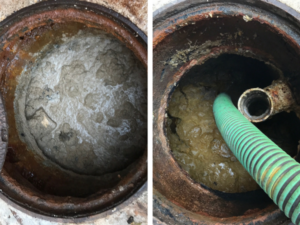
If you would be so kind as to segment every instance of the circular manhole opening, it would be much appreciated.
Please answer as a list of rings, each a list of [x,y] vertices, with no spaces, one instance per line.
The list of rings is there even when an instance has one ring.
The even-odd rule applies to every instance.
[[[241,193],[260,189],[259,186],[242,165],[235,157],[226,144],[221,135],[215,123],[213,112],[213,103],[218,94],[224,92],[229,94],[237,107],[237,101],[244,91],[254,87],[267,87],[275,80],[279,78],[278,71],[263,62],[247,57],[230,54],[224,54],[216,58],[210,59],[202,65],[194,67],[185,74],[178,84],[171,96],[169,102],[167,124],[167,135],[172,153],[175,159],[178,163],[189,175],[193,180],[212,189],[228,193]],[[300,121],[294,112],[288,113],[284,112],[276,115],[271,119],[263,123],[255,124],[260,130],[279,146],[293,157],[297,154],[298,141],[300,140]],[[264,109],[265,103],[265,95],[262,95],[262,102],[257,96],[258,100],[252,104],[250,101],[249,112],[257,103],[259,110]]]
[[[129,21],[118,14],[101,6],[83,2],[59,2],[41,3],[24,9],[2,22],[1,41],[1,74],[2,78],[1,89],[8,127],[7,157],[1,174],[2,180],[0,185],[3,192],[7,197],[28,209],[46,215],[64,217],[85,216],[101,212],[115,206],[126,199],[139,189],[146,179],[147,107],[147,83],[146,40],[144,34]]]
[[[254,3],[242,3],[238,1],[201,1],[193,5],[177,3],[176,13],[173,5],[159,12],[154,24],[154,103],[154,180],[156,216],[171,224],[181,223],[188,224],[198,223],[205,224],[250,224],[263,221],[278,225],[287,219],[269,197],[264,193],[236,159],[223,140],[215,124],[212,108],[215,97],[222,92],[229,94],[236,106],[239,98],[249,88],[265,88],[278,79],[289,80],[298,79],[300,53],[299,46],[298,21],[282,19],[282,15],[274,5],[258,1]],[[256,126],[292,156],[296,155],[298,146],[300,128],[299,109],[293,112],[279,114]],[[265,101],[261,101],[259,108],[251,108],[251,114],[262,114],[267,105]],[[182,212],[181,217],[175,217]]]

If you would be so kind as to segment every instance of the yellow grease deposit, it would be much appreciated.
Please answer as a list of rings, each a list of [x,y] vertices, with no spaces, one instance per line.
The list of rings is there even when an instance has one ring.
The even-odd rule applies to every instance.
[[[217,94],[214,90],[206,88],[202,86],[186,85],[181,88],[177,88],[174,92],[170,101],[168,112],[169,116],[168,121],[168,129],[167,133],[171,149],[176,160],[183,169],[188,172],[191,178],[198,182],[203,184],[213,189],[229,193],[235,193],[251,191],[260,188],[257,184],[238,161],[226,144],[218,130],[214,119],[212,106]]]

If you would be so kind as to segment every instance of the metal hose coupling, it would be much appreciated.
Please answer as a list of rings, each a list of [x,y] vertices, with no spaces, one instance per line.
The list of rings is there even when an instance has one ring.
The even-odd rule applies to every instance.
[[[216,99],[213,106],[213,110],[217,126],[224,139],[228,146],[236,157],[259,185],[279,207],[284,212],[286,216],[290,218],[294,224],[300,225],[300,166],[297,162],[274,143],[250,122],[243,115],[233,104],[229,96],[225,94],[220,94]]]

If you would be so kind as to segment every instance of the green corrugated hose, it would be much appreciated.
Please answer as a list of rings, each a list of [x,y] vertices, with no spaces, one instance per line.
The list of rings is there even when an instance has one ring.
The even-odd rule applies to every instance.
[[[244,117],[233,104],[229,96],[225,94],[220,94],[216,99],[213,106],[213,110],[217,126],[224,139],[228,146],[236,157],[260,186],[280,208],[284,212],[287,217],[291,218],[292,222],[298,225],[300,225],[300,165],[291,157],[280,148]]]

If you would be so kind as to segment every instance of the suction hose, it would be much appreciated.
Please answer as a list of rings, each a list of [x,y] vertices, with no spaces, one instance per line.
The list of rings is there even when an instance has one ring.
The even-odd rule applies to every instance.
[[[226,143],[236,157],[260,186],[279,207],[284,212],[287,217],[291,218],[292,222],[297,225],[300,225],[300,166],[297,162],[274,143],[250,122],[243,116],[233,104],[229,96],[225,94],[220,94],[216,99],[213,106],[213,110],[217,126]]]

